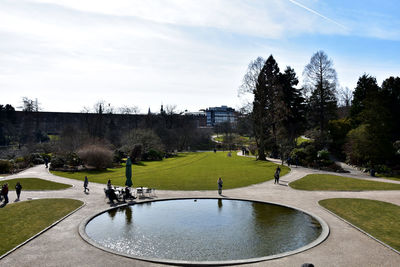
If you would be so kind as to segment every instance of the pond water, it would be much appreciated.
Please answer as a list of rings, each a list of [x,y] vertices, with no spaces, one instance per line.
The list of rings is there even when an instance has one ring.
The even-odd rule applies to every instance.
[[[176,200],[155,201],[136,204],[113,209],[94,217],[86,226],[86,235],[101,246],[118,252],[140,258],[185,261],[218,261],[239,260],[264,257],[294,250],[307,245],[318,238],[322,230],[320,223],[308,214],[298,210],[273,204],[240,200],[216,199],[180,199]]]

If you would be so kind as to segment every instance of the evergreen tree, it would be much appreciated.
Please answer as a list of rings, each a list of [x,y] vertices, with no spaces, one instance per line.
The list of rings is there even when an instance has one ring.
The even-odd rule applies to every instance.
[[[352,120],[353,126],[358,126],[364,121],[361,117],[361,113],[368,107],[368,103],[372,101],[378,97],[380,89],[375,78],[368,75],[364,73],[359,79],[356,87],[353,93],[353,98],[351,107],[350,112],[350,116]]]
[[[309,121],[312,127],[318,127],[320,135],[319,137],[322,144],[326,144],[326,131],[328,122],[336,117],[337,105],[337,100],[335,94],[337,77],[335,69],[333,67],[333,63],[323,51],[317,51],[312,57],[309,64],[305,68],[303,74],[305,77],[305,85],[311,93],[308,99],[309,117]]]
[[[284,112],[282,100],[282,93],[281,74],[277,63],[271,54],[267,60],[260,74],[259,79],[261,79],[260,84],[264,85],[265,101],[265,112],[264,116],[266,117],[267,126],[269,126],[271,133],[271,138],[270,142],[267,142],[267,146],[266,148],[270,150],[273,157],[277,157],[279,152],[278,151],[278,143],[277,136],[278,132],[279,124],[282,119]]]
[[[382,93],[385,99],[386,99],[385,103],[389,109],[390,119],[389,121],[391,130],[391,139],[394,143],[394,141],[400,140],[400,77],[391,77],[383,81],[382,86]]]
[[[295,138],[297,138],[300,134],[304,128],[305,120],[305,106],[304,102],[305,100],[302,94],[302,89],[296,89],[295,86],[297,86],[298,82],[295,71],[288,66],[285,71],[281,76],[282,98],[280,102],[282,103],[281,113],[280,138],[280,142],[286,144],[287,150],[289,150],[294,147],[295,143]],[[284,154],[287,154],[289,151],[280,151]]]
[[[373,167],[377,164],[386,164],[394,156],[394,149],[392,144],[391,135],[393,127],[393,118],[391,114],[390,104],[391,100],[389,97],[391,96],[390,90],[383,90],[378,86],[375,78],[365,74],[359,78],[354,94],[351,111],[351,120],[356,128],[348,133],[348,139],[347,154],[351,162],[358,164]],[[389,86],[387,83],[385,86]]]

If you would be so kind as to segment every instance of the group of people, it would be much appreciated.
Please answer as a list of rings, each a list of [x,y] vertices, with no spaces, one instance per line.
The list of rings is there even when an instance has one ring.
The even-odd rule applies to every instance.
[[[8,187],[8,183],[4,183],[1,188],[0,195],[0,201],[3,201],[4,198],[4,205],[7,205],[5,204],[9,203],[8,193],[9,189]],[[18,183],[17,181],[15,188],[17,196],[17,200],[21,199],[20,198],[20,195],[22,190],[22,186],[19,181]]]
[[[106,197],[108,197],[110,201],[110,203],[114,203],[114,200],[119,201],[111,182],[110,178],[107,183],[107,187],[105,190]],[[128,199],[135,199],[136,197],[132,195],[130,188],[130,187],[127,186],[122,192],[123,201],[125,201]]]

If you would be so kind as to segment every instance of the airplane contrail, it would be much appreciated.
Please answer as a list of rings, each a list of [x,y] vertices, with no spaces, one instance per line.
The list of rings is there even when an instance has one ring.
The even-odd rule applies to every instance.
[[[312,9],[307,7],[300,3],[294,0],[287,0],[294,4],[316,15],[323,18],[324,19],[337,25],[341,27],[342,28],[347,30],[347,27],[342,24],[339,23],[323,15]]]

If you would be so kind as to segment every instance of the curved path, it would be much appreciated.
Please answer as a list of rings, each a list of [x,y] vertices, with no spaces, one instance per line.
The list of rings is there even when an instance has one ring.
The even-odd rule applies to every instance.
[[[380,200],[400,205],[400,191],[329,192],[295,190],[285,185],[276,185],[271,180],[263,183],[241,188],[226,190],[222,193],[227,197],[276,202],[300,208],[313,213],[325,220],[330,228],[330,234],[326,241],[307,251],[283,258],[251,264],[244,266],[301,266],[304,262],[312,263],[316,266],[397,266],[400,261],[400,255],[372,239],[323,209],[318,204],[318,200],[337,197],[365,198]],[[78,226],[84,219],[109,207],[104,197],[103,184],[89,183],[90,194],[83,193],[83,182],[52,175],[42,164],[17,174],[7,177],[7,179],[29,177],[35,177],[73,185],[73,187],[65,190],[53,191],[22,191],[21,201],[31,198],[72,198],[84,201],[87,205],[55,226],[7,256],[0,261],[0,266],[159,266],[161,265],[131,259],[108,253],[94,247],[83,241],[78,232]],[[157,190],[157,198],[192,197],[219,197],[217,191],[169,191]],[[284,176],[282,180],[289,182],[299,179],[310,173],[327,173],[300,167],[293,167],[290,173]],[[351,174],[339,174],[340,175],[372,180],[368,176],[354,170]],[[11,191],[9,195],[11,204],[15,199],[15,192]],[[386,181],[394,183],[391,179]]]

